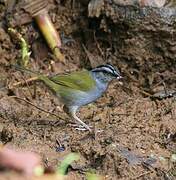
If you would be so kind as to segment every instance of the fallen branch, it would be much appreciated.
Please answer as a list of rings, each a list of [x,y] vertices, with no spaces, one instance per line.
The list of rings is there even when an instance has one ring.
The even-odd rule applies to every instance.
[[[37,80],[39,78],[37,77],[33,77],[28,79],[27,79],[24,81],[22,81],[12,84],[12,86],[7,87],[10,89],[12,89],[16,87],[23,86]]]
[[[44,109],[36,105],[25,99],[21,98],[17,96],[10,96],[10,97],[18,99],[27,103],[41,111],[42,111],[56,117],[60,119],[65,121],[66,120],[62,117],[57,115],[58,114],[51,113],[51,112]]]

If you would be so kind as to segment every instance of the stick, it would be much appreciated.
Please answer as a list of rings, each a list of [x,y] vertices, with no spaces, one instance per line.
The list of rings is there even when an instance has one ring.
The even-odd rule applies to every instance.
[[[12,89],[19,86],[24,86],[24,85],[32,82],[37,80],[39,78],[37,77],[34,77],[30,78],[22,82],[22,81],[12,84],[13,85],[8,88],[11,89]]]
[[[141,177],[151,173],[151,171],[147,171],[149,172],[145,172],[131,179],[134,180],[141,178]]]
[[[41,111],[42,111],[56,117],[60,119],[65,121],[65,119],[64,118],[59,116],[56,114],[50,112],[40,107],[39,107],[36,105],[25,99],[21,98],[17,96],[9,96],[20,100],[21,100],[27,103]]]

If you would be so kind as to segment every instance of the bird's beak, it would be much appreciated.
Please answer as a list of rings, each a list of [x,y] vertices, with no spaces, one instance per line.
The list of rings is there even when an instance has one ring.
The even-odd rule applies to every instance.
[[[120,80],[124,78],[122,76],[118,76],[117,79],[118,80]],[[122,86],[123,86],[123,82],[122,81],[118,81],[118,83]]]
[[[124,78],[122,76],[118,76],[117,79],[119,80]]]

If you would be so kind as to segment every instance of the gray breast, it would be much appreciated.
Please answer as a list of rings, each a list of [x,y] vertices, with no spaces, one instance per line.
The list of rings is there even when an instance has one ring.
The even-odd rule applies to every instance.
[[[88,92],[85,92],[79,91],[79,93],[75,93],[74,96],[75,96],[74,105],[81,106],[88,104],[95,101],[97,99],[102,96],[102,94],[106,91],[107,87],[107,84],[103,84],[98,81],[95,82],[97,83],[94,89]]]

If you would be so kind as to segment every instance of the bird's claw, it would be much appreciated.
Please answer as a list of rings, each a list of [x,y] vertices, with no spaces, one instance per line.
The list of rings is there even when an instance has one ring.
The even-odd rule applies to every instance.
[[[75,130],[82,131],[88,131],[86,130],[91,131],[93,130],[91,130],[92,126],[85,125],[87,126],[79,124],[75,123],[77,124],[70,124],[71,127],[75,128]]]

